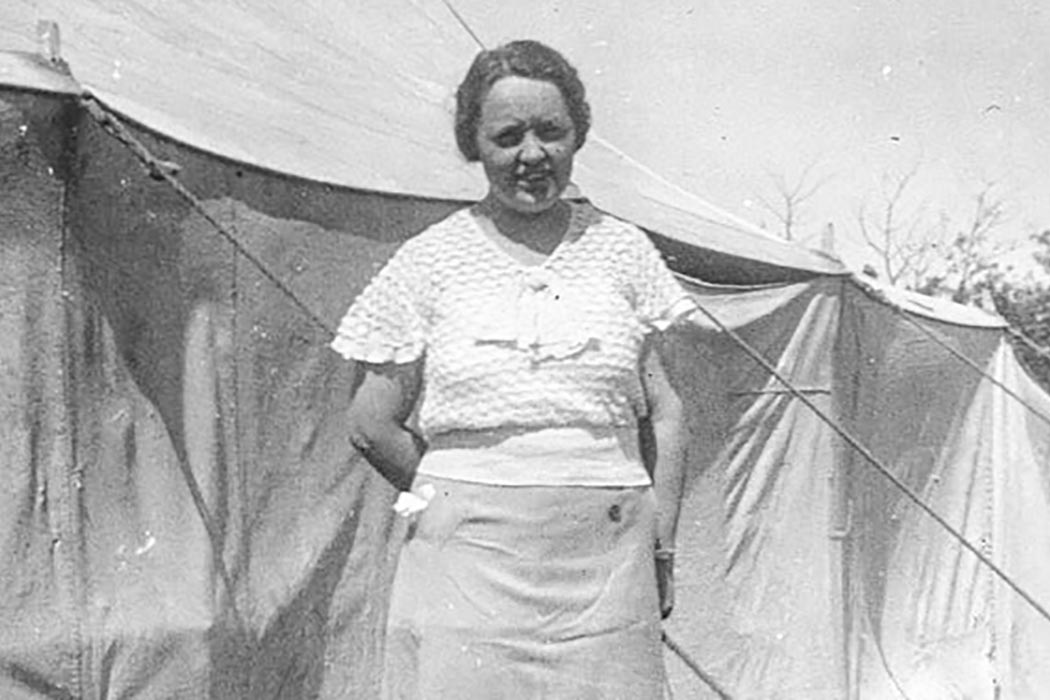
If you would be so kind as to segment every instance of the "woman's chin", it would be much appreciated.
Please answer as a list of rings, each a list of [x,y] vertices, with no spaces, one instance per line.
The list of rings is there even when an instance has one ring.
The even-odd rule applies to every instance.
[[[548,211],[556,205],[559,200],[558,192],[552,191],[540,193],[519,190],[498,198],[501,204],[508,209],[518,214],[535,215]]]

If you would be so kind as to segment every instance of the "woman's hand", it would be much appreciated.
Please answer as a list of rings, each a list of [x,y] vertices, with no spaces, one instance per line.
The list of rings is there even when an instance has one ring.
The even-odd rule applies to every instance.
[[[667,619],[672,612],[675,604],[674,571],[674,551],[658,547],[654,553],[659,604],[661,619]]]

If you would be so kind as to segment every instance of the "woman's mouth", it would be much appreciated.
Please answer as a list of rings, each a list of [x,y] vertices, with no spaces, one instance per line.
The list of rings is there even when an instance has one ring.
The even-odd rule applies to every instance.
[[[551,172],[547,171],[534,172],[526,173],[516,176],[515,181],[518,188],[534,195],[544,193],[549,187],[552,181],[553,176]]]

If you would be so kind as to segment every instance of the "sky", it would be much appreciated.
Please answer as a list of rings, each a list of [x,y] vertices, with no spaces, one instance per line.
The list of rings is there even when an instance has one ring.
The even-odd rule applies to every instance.
[[[834,223],[837,252],[855,268],[870,258],[861,241],[856,220],[860,205],[877,206],[882,183],[916,168],[916,175],[901,203],[906,218],[923,210],[933,221],[942,211],[954,221],[969,221],[977,192],[992,182],[992,194],[1005,202],[1008,217],[995,233],[1004,243],[1022,244],[1031,233],[1050,227],[1050,4],[1039,0],[868,0],[864,2],[663,0],[630,3],[588,0],[491,3],[484,0],[449,0],[486,45],[527,36],[572,49],[568,56],[580,69],[590,93],[596,131],[666,178],[730,211],[776,231],[781,224],[761,203],[776,200],[776,177],[794,185],[808,168],[808,182],[823,184],[803,206],[796,238],[816,247],[826,223]]]

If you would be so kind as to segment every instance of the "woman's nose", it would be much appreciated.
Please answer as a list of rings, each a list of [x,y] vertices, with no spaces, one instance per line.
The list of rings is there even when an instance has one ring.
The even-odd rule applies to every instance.
[[[524,163],[535,163],[540,161],[546,157],[546,152],[542,145],[536,137],[532,135],[526,135],[522,142],[519,152],[519,160]]]

